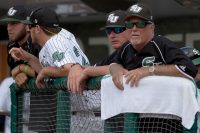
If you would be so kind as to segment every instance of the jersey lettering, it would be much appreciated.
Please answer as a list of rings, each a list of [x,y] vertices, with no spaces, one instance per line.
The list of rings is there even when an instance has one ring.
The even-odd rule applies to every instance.
[[[78,56],[79,58],[80,54],[79,51],[74,45],[73,50],[75,54],[77,58]]]

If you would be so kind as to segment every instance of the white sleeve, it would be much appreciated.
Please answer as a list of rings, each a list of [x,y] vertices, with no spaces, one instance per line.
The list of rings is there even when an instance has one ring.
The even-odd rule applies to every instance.
[[[9,88],[12,83],[14,83],[14,82],[13,78],[9,77],[11,78],[7,78],[4,80],[3,81],[0,86],[0,112],[6,112],[6,113],[11,111],[11,101],[10,92],[10,88]]]
[[[60,67],[66,64],[71,63],[75,63],[77,62],[72,48],[70,48],[74,45],[72,44],[71,44],[70,40],[66,39],[63,39],[59,37],[56,37],[50,41],[48,47],[49,45],[48,50],[50,56],[51,54],[51,57],[52,61],[55,66]]]

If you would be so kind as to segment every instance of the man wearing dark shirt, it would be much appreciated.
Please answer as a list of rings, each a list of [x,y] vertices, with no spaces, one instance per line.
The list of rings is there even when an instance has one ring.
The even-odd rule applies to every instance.
[[[29,13],[27,9],[26,9],[22,6],[13,6],[8,10],[7,14],[4,18],[0,20],[0,24],[7,24],[7,28],[9,39],[10,42],[8,43],[7,48],[7,52],[8,50],[9,52],[11,48],[15,47],[19,48],[20,47],[25,50],[37,56],[38,56],[40,48],[39,47],[39,46],[32,44],[31,38],[28,29],[27,31],[27,26],[22,22],[25,20]],[[10,53],[8,52],[7,61],[8,64],[10,68],[12,76],[16,83],[20,86],[24,84],[25,84],[28,79],[28,76],[32,76],[36,74],[35,73],[31,67],[25,62],[24,61],[20,61],[14,60],[11,56],[12,53]],[[8,89],[7,91],[9,91],[10,90],[7,88],[4,89]]]
[[[115,50],[113,53],[104,59],[97,63],[93,66],[86,67],[83,71],[78,84],[81,86],[78,88],[82,88],[82,90],[85,86],[84,84],[88,78],[93,77],[100,76],[104,75],[109,74],[109,68],[108,70],[110,64],[113,63],[114,59],[117,54],[118,50],[122,47],[123,43],[124,45],[129,44],[128,40],[130,35],[130,30],[125,28],[124,21],[124,20],[126,16],[126,12],[121,10],[116,10],[111,12],[107,15],[106,22],[106,26],[100,29],[105,30],[105,31],[107,35],[109,43]]]
[[[80,82],[77,84],[82,85],[88,78],[92,77],[105,75],[110,73],[109,72],[108,69],[110,64],[113,63],[114,59],[117,54],[118,50],[122,47],[123,44],[129,44],[128,39],[130,33],[128,29],[125,28],[124,21],[126,15],[125,11],[120,10],[116,10],[111,12],[107,15],[106,22],[106,26],[102,28],[106,32],[109,43],[115,50],[112,54],[107,57],[99,62],[94,65],[96,66],[90,66],[84,69],[81,77],[80,78]],[[124,119],[123,114],[120,114],[116,116],[109,119],[105,121],[104,130],[104,132],[114,132],[123,131],[123,123]],[[95,93],[98,94],[100,93]]]
[[[7,47],[8,55],[7,62],[10,67],[12,76],[16,82],[19,86],[23,85],[27,80],[28,79],[27,75],[31,76],[36,74],[34,72],[26,62],[14,60],[11,56],[12,53],[9,53],[10,49],[14,48],[12,47],[16,47],[19,48],[20,47],[28,52],[32,53],[33,55],[38,56],[39,52],[40,49],[38,45],[33,45],[31,39],[30,34],[27,27],[23,22],[26,18],[28,16],[29,12],[27,9],[22,6],[13,6],[8,10],[7,15],[6,17],[0,20],[0,23],[6,23],[7,25],[7,29],[10,42],[9,42]]]
[[[131,29],[131,36],[129,40],[131,44],[123,46],[119,52],[114,63],[110,65],[110,72],[113,77],[113,82],[119,89],[123,89],[122,80],[123,75],[125,75],[127,84],[130,83],[132,87],[133,85],[137,86],[140,79],[147,76],[154,75],[176,76],[180,77],[184,77],[192,79],[196,76],[197,70],[190,60],[180,49],[176,48],[173,42],[161,36],[154,35],[154,31],[155,27],[153,20],[153,15],[152,17],[151,11],[148,7],[142,4],[136,4],[132,6],[127,10],[127,16],[125,20],[125,24],[126,28]]]

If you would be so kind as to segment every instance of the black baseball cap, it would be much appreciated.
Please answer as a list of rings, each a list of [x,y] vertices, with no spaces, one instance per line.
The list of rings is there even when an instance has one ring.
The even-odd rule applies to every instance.
[[[0,21],[0,23],[17,22],[19,22],[23,23],[26,18],[29,14],[30,13],[28,9],[23,6],[17,5],[15,6],[13,6],[10,8],[9,9],[6,16],[4,16]]]
[[[141,19],[153,22],[153,19],[152,12],[148,6],[144,4],[138,3],[133,5],[127,9],[127,14],[126,19],[131,18],[129,17],[135,16],[141,18]]]
[[[185,54],[186,55],[191,59],[194,65],[200,65],[200,53],[197,49],[190,47],[184,47],[180,48]]]
[[[32,11],[31,13],[24,22],[25,23],[31,25],[38,25],[52,28],[56,28],[59,27],[59,22],[58,17],[55,11],[47,7],[40,7],[42,8],[38,8]]]
[[[121,10],[116,10],[111,12],[107,15],[106,20],[106,26],[102,27],[101,30],[102,30],[108,27],[125,27],[124,21],[126,16],[126,12]]]

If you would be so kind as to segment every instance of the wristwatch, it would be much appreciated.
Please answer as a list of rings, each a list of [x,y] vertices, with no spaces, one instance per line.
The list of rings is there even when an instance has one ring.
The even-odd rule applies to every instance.
[[[154,75],[155,67],[154,66],[150,66],[148,69],[149,73],[152,75]]]

